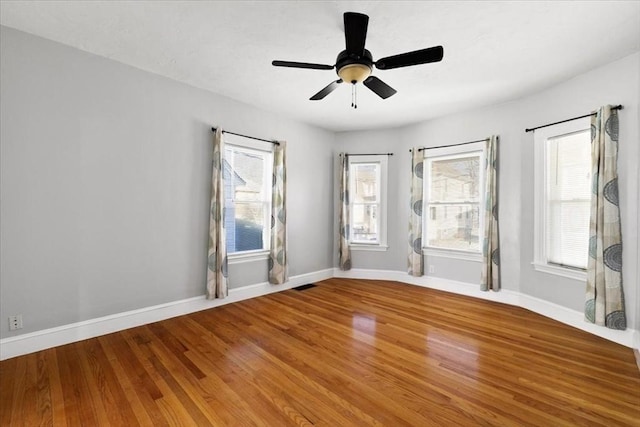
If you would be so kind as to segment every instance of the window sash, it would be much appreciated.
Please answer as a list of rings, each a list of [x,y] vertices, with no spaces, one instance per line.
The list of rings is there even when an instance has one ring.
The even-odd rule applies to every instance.
[[[580,199],[582,200],[562,200],[548,201],[547,208],[546,241],[546,261],[551,264],[583,270],[586,270],[588,259],[588,234],[590,210],[590,200]],[[559,216],[552,216],[552,212],[557,212]],[[586,234],[584,234],[584,228],[588,229]],[[567,210],[574,211],[564,214]],[[579,214],[574,212],[579,209]],[[585,237],[579,241],[579,237]]]
[[[460,203],[427,203],[426,234],[426,240],[424,244],[424,248],[429,249],[440,249],[469,252],[478,253],[481,251],[480,240],[480,235],[482,232],[480,225],[480,219],[481,215],[479,203]],[[433,234],[446,231],[447,229],[449,234],[453,229],[458,236],[462,232],[466,238],[452,239],[448,240],[456,245],[448,245],[444,244],[444,239],[438,238]],[[445,212],[450,207],[455,209],[450,213],[445,213],[445,217],[433,227],[429,226],[438,219],[433,217],[436,212],[436,208],[445,208]],[[464,208],[464,218],[460,210],[455,208]],[[476,234],[474,239],[473,229],[476,228]],[[442,241],[443,243],[437,245],[436,241]],[[473,227],[474,223],[477,223],[477,227]],[[447,224],[449,227],[444,229]],[[464,247],[466,243],[468,247]]]
[[[367,203],[353,203],[351,207],[351,213],[352,217],[351,230],[350,242],[360,244],[380,244],[380,211],[381,207],[380,203],[365,202]],[[373,231],[370,229],[368,233],[362,232],[357,233],[354,224],[357,222],[353,218],[355,213],[357,212],[357,207],[373,207],[376,214],[376,220],[372,227]],[[362,235],[374,235],[374,239],[364,239],[356,237],[357,234]]]

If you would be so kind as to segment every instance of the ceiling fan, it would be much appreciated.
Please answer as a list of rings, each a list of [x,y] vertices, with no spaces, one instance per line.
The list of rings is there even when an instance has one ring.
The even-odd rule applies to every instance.
[[[369,17],[364,14],[352,12],[344,12],[344,20],[346,49],[339,53],[334,65],[285,61],[277,60],[272,61],[273,66],[323,70],[331,70],[335,68],[340,79],[332,82],[310,98],[310,100],[321,100],[336,89],[343,82],[352,83],[352,107],[357,108],[355,100],[355,84],[361,82],[384,100],[395,94],[397,91],[372,74],[373,66],[380,70],[386,70],[403,67],[441,61],[443,57],[444,51],[442,46],[436,46],[428,48],[404,53],[387,57],[374,61],[371,52],[365,48],[365,43]]]

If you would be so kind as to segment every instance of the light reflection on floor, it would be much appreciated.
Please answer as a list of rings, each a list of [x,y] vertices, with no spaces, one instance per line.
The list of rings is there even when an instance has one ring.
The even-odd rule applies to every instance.
[[[431,360],[438,360],[441,367],[458,372],[462,372],[471,379],[475,380],[479,369],[480,359],[480,349],[476,340],[469,337],[458,337],[454,334],[442,334],[435,330],[430,330],[426,336],[426,352]]]
[[[352,329],[353,331],[352,336],[361,342],[374,346],[376,341],[376,327],[377,323],[375,315],[354,313],[352,317]]]

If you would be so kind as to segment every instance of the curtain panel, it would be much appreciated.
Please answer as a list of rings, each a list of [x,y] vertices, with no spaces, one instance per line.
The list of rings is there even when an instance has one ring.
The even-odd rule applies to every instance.
[[[618,136],[619,125],[617,112],[608,105],[599,109],[591,119],[592,177],[592,185],[589,250],[585,312],[585,317],[587,321],[613,329],[622,330],[626,329],[626,320],[622,276],[622,243],[617,172]]]
[[[499,136],[492,136],[486,141],[485,152],[485,188],[484,192],[485,202],[484,229],[484,235],[482,248],[483,260],[481,278],[481,291],[487,291],[491,290],[496,291],[500,290],[500,270],[499,272],[500,261],[498,223],[498,148]]]
[[[424,153],[417,147],[412,148],[411,176],[410,193],[409,237],[408,242],[408,274],[415,276],[422,276],[424,273],[424,259],[422,253],[422,232],[423,222],[422,218],[423,202],[423,177]]]
[[[224,224],[224,166],[223,162],[224,144],[221,128],[218,127],[214,135],[213,152],[213,165],[211,181],[211,193],[209,225],[209,234],[206,293],[207,299],[225,298],[228,294],[228,265],[226,249],[226,234]]]
[[[351,270],[351,257],[348,239],[350,230],[350,213],[349,190],[349,162],[347,153],[340,153],[340,186],[339,195],[340,199],[338,248],[339,258],[339,268],[342,270]]]
[[[274,147],[273,160],[272,205],[269,268],[268,276],[270,284],[280,284],[284,283],[288,280],[287,251],[286,216],[286,142],[282,141]]]

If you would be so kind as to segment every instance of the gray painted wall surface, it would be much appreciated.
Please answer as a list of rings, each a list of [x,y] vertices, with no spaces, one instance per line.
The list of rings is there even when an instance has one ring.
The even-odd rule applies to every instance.
[[[353,152],[394,151],[393,161],[390,165],[390,176],[395,175],[389,182],[391,216],[388,228],[399,233],[384,256],[363,252],[353,254],[353,268],[406,270],[409,172],[410,164],[409,148],[413,146],[436,146],[475,140],[494,134],[500,135],[499,203],[502,279],[504,289],[517,291],[576,310],[583,310],[585,283],[535,271],[532,266],[534,229],[534,202],[533,133],[524,133],[526,128],[584,114],[604,104],[624,104],[624,109],[620,113],[619,174],[623,238],[624,242],[623,271],[629,326],[640,330],[640,282],[638,270],[638,213],[640,206],[638,191],[639,138],[640,122],[638,107],[639,99],[640,52],[620,60],[578,76],[535,95],[512,102],[439,118],[404,128],[370,132],[346,132],[337,134],[338,146],[343,146]],[[471,283],[479,283],[481,263],[426,256],[425,264],[435,266],[434,276]]]
[[[220,126],[238,133],[288,140],[288,171],[290,275],[298,275],[333,267],[332,154],[335,134],[275,115],[181,83],[2,26],[1,51],[1,207],[0,324],[0,338],[205,294],[205,285],[212,142],[211,126]],[[266,281],[266,261],[230,266],[231,288]],[[9,333],[5,317],[13,314],[24,314],[24,329]]]
[[[621,113],[620,176],[624,241],[624,277],[630,326],[640,330],[640,290],[638,238],[640,199],[639,142],[640,53],[576,77],[536,95],[505,104],[457,114],[398,129],[340,133],[335,135],[178,82],[4,27],[0,39],[0,121],[1,189],[0,222],[0,320],[17,313],[24,314],[24,333],[204,294],[212,125],[248,134],[288,140],[289,255],[291,276],[329,268],[336,265],[336,161],[338,152],[394,152],[389,159],[388,252],[353,252],[353,268],[405,271],[406,267],[410,147],[449,144],[500,134],[500,208],[503,287],[581,311],[585,285],[533,271],[533,135],[524,132],[524,128],[582,114],[605,103],[626,105]],[[435,266],[434,276],[478,284],[481,264],[428,256],[425,264]],[[266,262],[230,265],[231,288],[266,281]],[[3,320],[0,337],[12,336]]]

